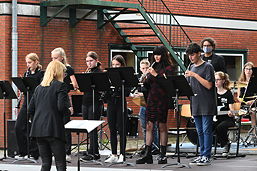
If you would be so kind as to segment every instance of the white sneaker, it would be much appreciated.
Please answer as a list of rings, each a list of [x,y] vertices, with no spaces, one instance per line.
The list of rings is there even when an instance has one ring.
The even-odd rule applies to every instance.
[[[71,155],[66,155],[66,162],[71,162]]]
[[[199,164],[200,160],[201,162],[202,156],[198,156],[198,157],[192,160],[189,164],[190,165],[197,165],[198,162]]]
[[[120,153],[117,163],[123,163],[124,159],[124,156],[121,154]]]
[[[16,160],[20,160],[28,158],[28,155],[23,156],[21,155],[17,155],[14,157]]]
[[[109,158],[105,160],[105,163],[117,163],[118,159],[118,156],[116,156],[112,154],[112,156],[111,154]]]

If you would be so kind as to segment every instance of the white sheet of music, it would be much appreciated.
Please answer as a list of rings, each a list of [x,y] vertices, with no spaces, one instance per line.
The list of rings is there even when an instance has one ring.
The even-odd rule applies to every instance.
[[[68,129],[82,129],[87,130],[88,134],[89,133],[104,122],[105,121],[93,120],[71,120],[71,121],[66,124],[65,123],[65,128]]]

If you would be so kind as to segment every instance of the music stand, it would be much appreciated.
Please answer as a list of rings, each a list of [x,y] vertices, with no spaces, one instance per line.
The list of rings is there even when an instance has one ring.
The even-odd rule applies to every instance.
[[[92,109],[92,113],[94,117],[95,115],[95,91],[108,91],[110,88],[110,84],[108,76],[106,72],[97,72],[93,73],[89,73],[79,74],[75,74],[76,79],[80,88],[80,91],[85,93],[91,91],[92,91],[93,96],[92,99],[92,105],[93,103]],[[95,140],[95,136],[91,135],[93,136],[93,149],[91,150],[95,151]],[[91,160],[96,163],[103,165],[102,163],[95,160]],[[98,131],[96,130],[95,130],[93,131]]]
[[[72,132],[76,132],[77,134],[77,144],[78,148],[77,163],[77,170],[80,171],[80,161],[79,157],[80,139],[80,135],[79,137],[80,132],[88,133],[87,134],[87,135],[93,130],[95,129],[105,121],[88,120],[72,120],[65,125],[65,129],[66,129]]]
[[[188,96],[186,97],[192,96],[194,95],[191,88],[188,83],[186,79],[183,75],[178,75],[180,76],[168,76],[166,80],[164,82],[163,80],[163,85],[166,85],[166,88],[165,88],[168,93],[169,96],[174,97],[175,94],[175,96],[174,105],[175,103],[174,109],[176,116],[177,133],[176,142],[177,161],[176,163],[165,164],[167,165],[162,166],[162,168],[169,167],[167,166],[172,166],[185,167],[190,168],[190,166],[181,163],[180,160],[180,150],[179,139],[179,135],[180,129],[179,131],[180,125],[180,120],[179,109],[178,100],[179,96]]]
[[[37,161],[33,159],[30,158],[30,153],[29,146],[30,148],[29,135],[29,113],[28,115],[29,99],[30,91],[35,89],[38,85],[38,82],[36,78],[30,77],[13,77],[11,78],[13,82],[19,90],[25,94],[26,92],[27,99],[26,97],[27,111],[27,150],[28,158],[19,159],[14,161],[13,163],[17,162],[15,161],[27,160],[32,162],[37,163]]]
[[[117,87],[115,88],[121,87],[121,91],[122,95],[121,94],[122,102],[122,113],[123,135],[122,139],[123,143],[121,154],[123,153],[124,157],[123,159],[123,163],[113,163],[108,166],[111,166],[115,164],[124,164],[127,166],[134,166],[134,164],[132,163],[128,163],[126,162],[125,145],[125,103],[125,87],[137,87],[139,83],[137,76],[135,75],[135,71],[133,67],[119,67],[117,68],[106,68],[108,74],[111,82],[112,86]]]
[[[17,97],[13,89],[12,88],[11,84],[7,81],[0,81],[0,99],[3,99],[3,111],[4,109],[3,115],[4,119],[3,117],[4,127],[4,157],[0,159],[0,161],[4,161],[2,160],[7,159],[6,150],[7,150],[6,143],[6,118],[5,107],[6,109],[5,104],[5,100],[8,99],[17,99]]]

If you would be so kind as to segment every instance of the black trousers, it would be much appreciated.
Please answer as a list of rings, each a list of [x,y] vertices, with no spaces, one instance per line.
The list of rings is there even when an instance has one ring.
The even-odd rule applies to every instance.
[[[218,139],[217,139],[218,141],[221,145],[221,147],[225,147],[223,146],[225,145],[229,142],[228,137],[228,128],[231,127],[235,126],[235,121],[231,118],[232,119],[223,120],[219,120],[216,122],[214,122],[213,128],[215,128],[215,131]]]
[[[107,113],[109,127],[110,131],[110,135],[111,145],[112,154],[117,154],[117,133],[119,133],[120,137],[120,153],[124,155],[124,153],[126,148],[126,144],[127,126],[128,117],[127,112],[127,108],[125,105],[125,114],[122,118],[123,114],[122,109],[121,102],[114,103],[110,102],[108,102]],[[125,125],[123,125],[123,117],[124,119],[124,121]],[[124,134],[123,132],[124,130]],[[124,139],[124,143],[123,141]]]
[[[29,133],[27,130],[27,126],[29,126],[29,130],[30,132],[30,125],[31,124],[27,125],[27,106],[25,101],[21,108],[16,121],[15,124],[15,131],[17,144],[18,146],[19,154],[24,156],[28,154],[27,147],[28,142],[27,141],[27,136]],[[36,140],[29,138],[29,154],[37,158],[39,155],[39,153],[37,145]]]
[[[65,141],[66,139],[65,150],[67,155],[71,155],[71,147],[72,143],[71,145],[72,141],[71,132],[67,130],[65,130]],[[63,120],[64,124],[68,123],[70,120],[70,115],[66,115],[68,116],[64,116]]]
[[[90,105],[82,105],[82,109],[83,117],[84,120],[100,120],[101,115],[103,107],[103,104],[101,103],[96,103],[95,106],[95,112],[93,115],[93,105],[89,104]],[[90,143],[90,145],[88,153],[91,154],[99,154],[98,144],[98,140],[97,129],[96,127],[89,135]]]
[[[59,139],[52,137],[39,137],[41,138],[37,138],[37,143],[39,148],[39,152],[42,159],[42,164],[41,171],[50,171],[52,163],[52,154],[53,154],[55,158],[55,162],[57,170],[58,171],[66,171],[66,167],[65,148],[65,142]]]

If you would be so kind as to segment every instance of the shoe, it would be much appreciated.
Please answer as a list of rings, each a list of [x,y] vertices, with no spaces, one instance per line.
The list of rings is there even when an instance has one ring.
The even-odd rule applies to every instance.
[[[105,163],[117,163],[118,159],[118,156],[116,156],[112,154],[113,155],[110,155],[108,159],[105,160]]]
[[[143,164],[147,163],[148,164],[152,164],[153,163],[153,159],[151,151],[151,146],[146,145],[145,148],[145,154],[140,158],[136,160],[136,164]]]
[[[199,164],[200,160],[201,162],[202,156],[198,156],[198,157],[192,160],[189,164],[190,165],[197,165],[198,162]]]
[[[232,143],[229,143],[225,145],[224,148],[222,155],[222,156],[226,157],[224,156],[228,156],[230,150],[231,144]]]
[[[197,164],[197,166],[206,166],[211,164],[210,159],[208,157],[204,156],[202,156],[202,158]]]
[[[14,158],[18,160],[21,160],[24,159],[29,157],[27,155],[23,155],[19,154],[21,155],[16,155]]]
[[[80,159],[88,161],[92,160],[96,160],[100,159],[100,154],[96,154],[92,155],[93,154],[89,154],[85,155]]]
[[[124,159],[124,156],[121,154],[120,153],[117,163],[123,163]]]
[[[162,146],[161,144],[160,149],[160,156],[156,159],[158,160],[158,164],[167,164],[166,149],[167,149],[166,146]]]
[[[71,162],[71,155],[66,155],[66,162]]]

